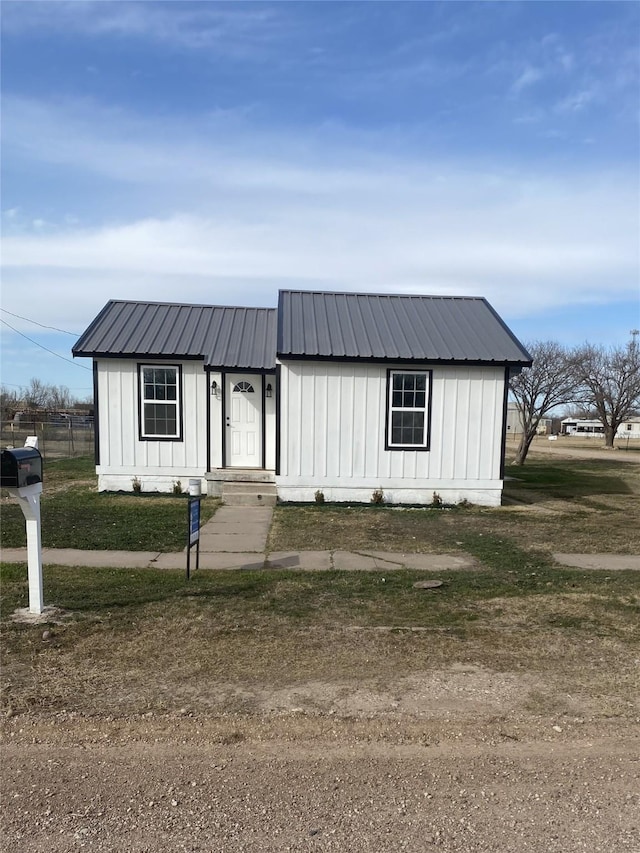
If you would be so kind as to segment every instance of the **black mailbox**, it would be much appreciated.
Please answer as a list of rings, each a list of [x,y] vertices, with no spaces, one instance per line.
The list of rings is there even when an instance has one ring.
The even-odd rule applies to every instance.
[[[7,488],[19,488],[43,482],[42,458],[40,452],[35,448],[27,447],[2,450],[1,461],[0,486]]]

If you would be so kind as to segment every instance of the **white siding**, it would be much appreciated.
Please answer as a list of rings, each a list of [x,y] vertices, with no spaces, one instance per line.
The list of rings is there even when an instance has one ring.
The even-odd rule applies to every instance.
[[[135,476],[142,482],[143,491],[171,491],[174,482],[180,479],[183,489],[187,490],[189,478],[204,477],[206,470],[207,432],[207,395],[209,391],[205,372],[201,361],[174,362],[182,364],[182,401],[183,435],[182,441],[139,440],[139,419],[137,362],[117,359],[97,361],[98,375],[98,407],[100,444],[99,485],[100,490],[132,490],[131,482]]]
[[[281,463],[277,483],[280,497],[285,500],[312,500],[317,489],[323,490],[326,500],[369,500],[374,489],[382,488],[389,502],[430,502],[435,490],[446,503],[464,500],[492,505],[499,503],[502,484],[500,476],[504,372],[503,368],[432,367],[431,443],[429,451],[385,450],[385,425],[387,390],[387,366],[322,362],[288,362],[281,367]]]
[[[265,456],[264,467],[269,470],[274,471],[276,462],[275,456],[276,434],[276,386],[275,375],[266,374],[264,378],[265,387],[270,384],[272,388],[272,397],[265,399]]]
[[[619,426],[615,437],[616,440],[631,439],[636,439],[640,438],[640,419],[631,419],[624,422]]]
[[[211,465],[212,469],[223,467],[222,448],[222,432],[223,428],[222,421],[223,378],[221,373],[217,372],[212,372],[209,376],[210,410],[210,420],[209,427],[210,431]],[[217,386],[215,394],[211,392],[211,386],[215,381]]]

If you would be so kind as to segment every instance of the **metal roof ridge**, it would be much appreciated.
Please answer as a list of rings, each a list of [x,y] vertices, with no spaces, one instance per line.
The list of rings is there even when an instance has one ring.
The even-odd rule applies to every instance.
[[[392,293],[384,292],[358,291],[332,291],[314,290],[288,289],[279,289],[278,294],[306,294],[334,296],[371,297],[393,297],[405,299],[430,299],[486,301],[484,296],[466,295],[427,294]]]
[[[194,303],[190,302],[186,303],[163,300],[162,301],[150,300],[109,299],[105,306],[112,304],[154,306],[161,306],[181,308],[195,308],[218,309],[226,310],[230,309],[276,311],[277,309],[273,306],[254,306],[232,305],[222,305],[207,303]]]

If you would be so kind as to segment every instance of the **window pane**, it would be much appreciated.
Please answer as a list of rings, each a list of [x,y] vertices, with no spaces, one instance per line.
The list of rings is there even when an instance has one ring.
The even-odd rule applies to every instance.
[[[156,404],[150,403],[144,405],[144,431],[145,435],[167,436],[174,436],[177,432],[177,413],[175,405],[167,404]]]
[[[421,391],[426,391],[426,374],[418,374],[416,377],[416,390]]]
[[[406,408],[413,408],[414,404],[414,392],[410,391],[405,391],[403,394],[403,406]]]
[[[392,433],[391,440],[393,444],[409,445],[420,446],[424,444],[424,412],[392,412]]]
[[[392,395],[392,403],[393,407],[402,407],[402,396],[403,396],[401,391],[394,391]]]
[[[398,390],[402,390],[403,384],[402,380],[403,376],[402,374],[393,374],[393,389],[394,391]]]
[[[417,391],[415,395],[415,406],[418,408],[425,408],[425,391]]]
[[[415,374],[403,374],[404,382],[404,390],[413,390],[415,387]]]

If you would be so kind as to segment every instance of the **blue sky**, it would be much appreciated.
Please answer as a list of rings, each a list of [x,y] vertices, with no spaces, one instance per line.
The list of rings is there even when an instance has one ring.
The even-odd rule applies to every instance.
[[[272,306],[281,287],[486,296],[522,340],[555,338],[563,343],[624,343],[631,328],[640,326],[640,230],[639,81],[640,5],[633,3],[402,3],[28,2],[5,0],[2,4],[2,318],[18,331],[2,326],[2,383],[13,387],[37,377],[86,397],[92,384],[85,360],[70,364],[27,341],[22,334],[69,359],[72,343],[109,298]]]

